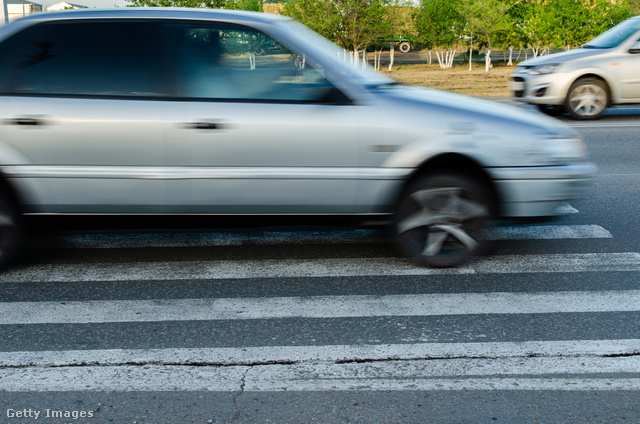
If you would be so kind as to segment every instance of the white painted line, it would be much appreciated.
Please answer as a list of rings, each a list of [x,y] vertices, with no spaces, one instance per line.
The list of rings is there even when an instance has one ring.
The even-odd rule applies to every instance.
[[[131,365],[135,364],[182,365],[247,365],[292,362],[331,362],[435,359],[557,357],[594,357],[612,355],[640,355],[640,339],[623,339],[617,340],[534,341],[520,342],[457,343],[431,343],[364,345],[288,346],[269,346],[226,348],[176,348],[154,349],[116,349],[94,350],[0,352],[0,368],[7,367],[94,365]]]
[[[619,291],[584,292],[428,294],[375,296],[326,296],[304,297],[143,300],[36,302],[12,302],[0,303],[0,325],[37,324],[186,321],[238,320],[261,319],[374,317],[405,316],[430,316],[484,314],[594,313],[640,311],[640,290],[623,290]]]
[[[565,204],[560,206],[556,209],[556,213],[561,215],[568,214],[575,214],[580,212],[569,204]]]
[[[179,367],[151,366],[84,367],[40,368],[16,368],[0,369],[0,391],[15,392],[34,392],[53,391],[57,392],[76,391],[117,391],[121,392],[140,391],[214,391],[226,392],[239,391],[242,385],[243,376],[247,371],[247,367]]]
[[[543,239],[547,240],[558,239],[584,239],[613,238],[612,234],[608,231],[601,227],[596,225],[573,225],[569,226],[561,225],[540,225],[538,226],[508,226],[498,227],[491,229],[488,239],[497,240],[524,240]]]
[[[571,122],[565,121],[565,123],[572,127],[577,128],[603,129],[618,128],[635,128],[640,127],[640,122],[635,121],[627,121],[605,122],[600,121],[596,122]]]
[[[35,265],[7,271],[0,274],[0,282],[89,282],[159,280],[165,281],[270,278],[339,277],[358,276],[413,276],[479,274],[536,273],[603,272],[626,271],[640,271],[640,252],[619,253],[523,255],[483,257],[465,266],[451,269],[439,269],[423,268],[404,258],[299,259],[279,260],[207,261],[179,262],[139,262],[123,264],[63,264]]]
[[[439,360],[427,361],[335,364],[331,363],[313,363],[282,365],[219,367],[150,365],[140,366],[102,366],[5,368],[0,370],[0,391],[16,392],[69,391],[214,391],[219,392],[350,391],[481,390],[567,390],[571,391],[590,390],[640,390],[640,379],[638,373],[640,357],[614,358],[579,358],[544,358]],[[610,374],[621,374],[618,379]]]

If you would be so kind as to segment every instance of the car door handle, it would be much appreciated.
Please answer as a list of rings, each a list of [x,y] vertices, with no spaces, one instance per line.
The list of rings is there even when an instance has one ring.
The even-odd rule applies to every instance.
[[[216,123],[206,122],[193,122],[195,123],[190,123],[185,126],[190,129],[207,130],[214,130],[219,129],[222,127],[220,125]]]
[[[46,125],[46,121],[40,118],[30,117],[22,117],[20,118],[16,118],[9,120],[9,124],[21,126],[33,126]]]

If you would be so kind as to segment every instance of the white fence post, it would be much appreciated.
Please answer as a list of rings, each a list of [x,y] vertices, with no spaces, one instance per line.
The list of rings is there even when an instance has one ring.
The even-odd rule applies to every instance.
[[[8,23],[8,14],[6,0],[0,0],[2,4],[0,8],[0,25],[6,23]]]

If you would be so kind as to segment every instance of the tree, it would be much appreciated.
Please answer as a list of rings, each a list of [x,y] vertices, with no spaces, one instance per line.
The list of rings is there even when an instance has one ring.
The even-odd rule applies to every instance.
[[[494,37],[501,45],[509,48],[509,55],[508,66],[513,65],[513,49],[516,48],[520,49],[528,47],[528,40],[522,29],[527,18],[529,2],[518,2],[508,11],[508,24],[507,28],[496,33]]]
[[[457,0],[421,0],[420,6],[418,12],[415,16],[415,24],[418,35],[418,40],[426,45],[428,49],[435,48],[442,48],[446,49],[441,58],[440,54],[436,51],[439,63],[441,67],[451,67],[454,55],[463,33],[465,24],[464,18],[455,7]]]
[[[127,6],[138,7],[184,7],[195,8],[234,9],[258,11],[262,11],[262,0],[125,0],[130,4]]]
[[[386,0],[296,0],[286,4],[282,13],[298,20],[315,31],[337,43],[342,47],[353,52],[355,58],[357,59],[359,51],[366,48],[389,34],[392,21],[389,7],[390,3]]]
[[[287,3],[280,13],[291,17],[299,21],[308,27],[326,38],[335,41],[335,37],[339,29],[339,17],[335,6],[331,1],[323,0],[295,0],[297,1]]]
[[[535,56],[552,46],[557,48],[561,47],[567,49],[583,44],[592,38],[624,20],[630,16],[630,9],[623,0],[615,3],[608,0],[545,0],[544,2],[534,1],[520,2],[512,8],[509,13],[510,18],[513,23],[512,27],[499,34],[501,40],[532,48]]]
[[[629,11],[631,16],[640,15],[640,0],[626,0],[625,4]]]
[[[511,9],[512,22],[515,22],[516,27],[519,34],[521,42],[524,47],[530,47],[533,51],[534,57],[538,56],[541,48],[545,49],[552,43],[553,37],[553,25],[554,27],[553,9],[538,1],[524,2],[518,4]]]
[[[492,39],[493,35],[507,28],[509,24],[507,12],[515,4],[508,0],[459,0],[457,7],[458,11],[466,20],[468,30],[473,34],[477,34],[482,36],[486,45],[486,64],[485,69],[487,73],[491,66],[491,60],[490,56],[492,48]]]

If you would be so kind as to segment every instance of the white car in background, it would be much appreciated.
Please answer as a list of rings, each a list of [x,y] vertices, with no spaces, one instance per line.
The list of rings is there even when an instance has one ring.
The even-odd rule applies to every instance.
[[[584,120],[601,118],[607,107],[619,105],[640,104],[640,15],[623,22],[590,41],[579,49],[538,57],[521,62],[513,73],[511,86],[514,99],[536,105],[542,111],[551,115],[559,115],[567,111],[574,119]]]
[[[389,216],[401,248],[424,266],[458,266],[483,247],[482,232],[493,218],[550,216],[562,202],[581,196],[595,170],[576,131],[553,119],[492,102],[433,90],[401,85],[379,73],[351,66],[343,50],[291,19],[276,15],[212,10],[129,8],[122,9],[69,11],[32,16],[0,27],[0,259],[7,261],[20,240],[23,215],[189,215],[284,215]]]

